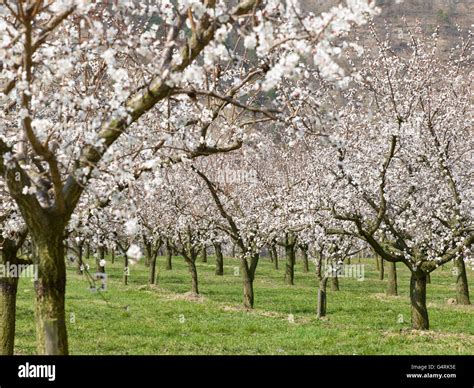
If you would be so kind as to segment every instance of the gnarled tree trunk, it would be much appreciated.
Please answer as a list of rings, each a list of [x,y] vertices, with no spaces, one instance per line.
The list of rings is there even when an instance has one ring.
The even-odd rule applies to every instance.
[[[56,230],[54,227],[54,221],[50,223],[51,228],[44,230],[45,234],[34,233],[33,237],[34,245],[34,257],[39,266],[38,269],[38,278],[35,282],[36,300],[36,316],[37,348],[39,354],[52,355],[64,355],[68,354],[68,344],[65,313],[66,270],[64,257],[63,234],[63,228],[58,226]]]
[[[14,349],[15,328],[16,318],[16,301],[18,281],[18,277],[7,277],[0,277],[0,355],[13,355]],[[3,241],[3,248],[1,251],[1,259],[0,264],[5,266],[16,263],[16,255],[17,251],[13,248],[10,241]]]
[[[420,270],[411,274],[410,289],[411,310],[411,314],[412,328],[419,330],[429,330],[429,321],[427,308],[426,303],[426,273]]]
[[[0,278],[0,355],[13,355],[14,347],[16,312],[16,299],[18,282],[18,278]]]

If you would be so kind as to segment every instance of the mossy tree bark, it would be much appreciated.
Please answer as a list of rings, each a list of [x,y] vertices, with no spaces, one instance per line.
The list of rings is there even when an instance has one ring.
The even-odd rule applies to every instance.
[[[39,354],[54,355],[68,355],[68,345],[65,314],[66,268],[64,250],[64,236],[65,228],[72,212],[73,207],[66,210],[62,191],[57,190],[61,199],[56,205],[49,208],[42,208],[35,195],[22,195],[22,187],[31,186],[31,182],[28,176],[16,161],[12,168],[6,169],[0,157],[0,173],[5,174],[6,179],[10,193],[16,202],[26,225],[33,244],[33,262],[38,265],[37,269],[38,277],[35,281],[36,305],[35,309],[36,317],[37,349]],[[0,151],[5,151],[5,144],[0,140]]]
[[[7,277],[0,277],[0,355],[13,355],[14,349],[15,330],[16,320],[16,301],[18,282],[18,277]],[[17,253],[22,241],[20,243],[7,239],[1,239],[0,243],[2,246],[0,260],[0,264],[5,266],[13,264],[14,265],[18,264]]]
[[[420,270],[411,274],[410,287],[411,313],[412,328],[419,330],[429,330],[429,321],[427,308],[426,303],[426,273]]]
[[[54,223],[51,223],[51,228],[44,231],[44,234],[37,233],[33,235],[34,247],[34,254],[35,262],[39,264],[38,271],[38,279],[35,283],[36,299],[36,316],[37,348],[39,354],[52,355],[64,355],[68,354],[68,345],[65,312],[66,270],[64,257],[63,234],[64,229],[61,225],[54,227]]]
[[[16,299],[18,282],[18,278],[0,278],[0,355],[13,355],[14,346],[16,315]]]
[[[454,260],[456,271],[456,286],[457,294],[456,298],[458,304],[465,305],[469,305],[471,304],[470,300],[468,282],[465,263],[462,257],[459,257]]]

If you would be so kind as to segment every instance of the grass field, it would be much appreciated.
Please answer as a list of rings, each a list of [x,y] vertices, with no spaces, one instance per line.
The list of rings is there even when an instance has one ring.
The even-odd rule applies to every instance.
[[[147,286],[148,273],[143,261],[132,267],[128,286],[122,284],[122,262],[119,257],[113,266],[108,260],[107,272],[108,276],[107,291],[100,294],[89,290],[89,284],[84,276],[77,275],[72,267],[68,269],[67,310],[70,352],[77,355],[130,354],[332,354],[474,354],[474,307],[449,305],[446,299],[455,297],[454,277],[450,265],[431,274],[432,284],[428,284],[428,302],[431,330],[427,332],[414,332],[410,330],[410,311],[408,294],[409,272],[399,264],[399,297],[384,296],[386,281],[378,280],[374,260],[365,260],[365,280],[340,279],[340,291],[328,291],[328,318],[323,320],[316,319],[315,312],[317,284],[312,265],[308,274],[302,273],[302,263],[297,261],[294,287],[283,283],[283,270],[274,270],[268,259],[263,258],[258,266],[255,283],[255,310],[250,312],[241,309],[242,294],[240,277],[233,272],[239,261],[227,258],[224,277],[215,276],[212,255],[207,263],[198,263],[201,298],[197,300],[189,297],[190,276],[182,258],[174,258],[172,271],[164,270],[164,258],[158,258],[158,286]],[[16,354],[35,354],[34,291],[30,280],[22,278],[18,294]],[[474,284],[474,272],[469,268],[469,283]],[[400,316],[405,320],[399,324]]]

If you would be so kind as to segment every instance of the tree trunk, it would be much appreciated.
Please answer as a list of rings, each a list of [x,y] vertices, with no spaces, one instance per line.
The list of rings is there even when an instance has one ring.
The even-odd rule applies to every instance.
[[[149,266],[149,284],[151,285],[155,284],[156,278],[156,269],[157,253],[151,255]]]
[[[308,273],[309,271],[309,266],[307,249],[306,247],[302,247],[301,249],[303,262],[303,271],[304,273]]]
[[[232,244],[231,257],[235,258],[236,252],[236,248],[234,244]]]
[[[268,251],[271,263],[273,263],[274,262],[273,253],[271,249],[271,246],[268,246]]]
[[[16,301],[18,281],[18,277],[5,277],[0,279],[0,355],[13,355],[14,349],[15,328],[16,318]],[[1,251],[1,265],[15,264],[16,260],[16,252],[11,250],[6,247],[7,242],[4,242],[3,248]]]
[[[124,254],[124,268],[123,281],[124,285],[128,285],[129,267],[129,260],[127,254]]]
[[[295,253],[295,248],[294,244],[287,244],[286,246],[285,244],[286,257],[287,259],[285,271],[285,280],[288,285],[294,285],[294,275]]]
[[[340,290],[339,286],[339,282],[338,278],[337,273],[333,273],[331,279],[331,290],[334,291],[338,291]]]
[[[272,253],[273,251],[274,267],[277,271],[279,269],[278,262],[278,254],[276,245],[272,245],[271,248]]]
[[[320,250],[318,257],[317,256],[316,271],[316,275],[318,279],[322,279],[322,273],[323,255],[321,251]]]
[[[145,267],[149,267],[151,263],[152,259],[152,244],[149,242],[144,238],[143,237],[143,241],[145,249],[145,262],[144,260]]]
[[[191,286],[191,290],[192,294],[197,295],[199,294],[198,285],[198,275],[195,263],[191,260],[188,260],[188,263],[189,271],[191,274],[191,280],[192,278]]]
[[[14,347],[16,312],[16,301],[18,278],[15,277],[11,278],[0,278],[0,355],[13,355]]]
[[[320,318],[326,316],[327,298],[327,283],[328,279],[329,278],[325,277],[322,279],[320,279],[318,291],[317,308],[317,317]]]
[[[378,255],[375,255],[376,269],[378,271],[380,271],[380,266],[379,259]]]
[[[83,268],[84,268],[83,257],[83,242],[82,242],[77,245],[78,253],[77,267],[77,271],[76,271],[78,275],[82,275],[84,271]]]
[[[249,309],[253,309],[254,305],[254,296],[253,281],[252,277],[247,268],[243,264],[243,271],[242,269],[243,279],[243,304],[245,308]]]
[[[423,330],[429,330],[429,324],[428,313],[426,303],[426,273],[420,271],[415,273],[412,272],[410,284],[411,315],[412,325],[412,329]]]
[[[115,250],[113,247],[111,250],[111,263],[114,264],[115,260]]]
[[[208,259],[207,261],[207,250],[205,246],[202,248],[201,257],[201,262],[206,263],[207,263]]]
[[[223,263],[224,263],[223,259],[222,248],[220,243],[216,243],[214,244],[216,259],[216,267],[215,274],[219,276],[222,276],[224,273]]]
[[[167,240],[166,245],[166,270],[172,270],[172,248],[170,243],[169,240]]]
[[[396,263],[394,262],[387,262],[388,268],[388,279],[387,290],[386,294],[390,296],[397,296],[398,294],[397,278]]]
[[[457,303],[461,305],[470,305],[470,299],[469,294],[468,281],[466,271],[465,263],[462,257],[459,257],[454,260],[455,265],[457,269],[456,289],[457,291]]]
[[[101,273],[105,273],[105,267],[100,265],[100,261],[105,259],[105,250],[104,246],[99,246],[98,249],[98,254],[96,260],[96,262],[97,272]]]
[[[63,228],[49,228],[46,235],[31,235],[34,241],[35,259],[38,264],[38,279],[35,283],[36,299],[36,315],[37,349],[39,354],[48,355],[68,355],[68,344],[65,313],[66,270],[64,257],[63,234]]]
[[[379,268],[379,280],[384,280],[384,259],[381,257],[378,258],[378,259],[380,263]]]

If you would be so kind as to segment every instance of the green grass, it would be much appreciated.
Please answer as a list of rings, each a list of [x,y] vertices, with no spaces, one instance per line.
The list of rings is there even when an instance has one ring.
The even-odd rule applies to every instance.
[[[301,262],[297,262],[294,287],[283,283],[283,270],[274,270],[268,259],[262,259],[258,266],[255,283],[255,310],[250,312],[241,309],[242,293],[240,276],[234,276],[234,268],[238,266],[238,260],[226,259],[225,276],[214,276],[213,256],[208,263],[197,263],[202,300],[192,300],[185,295],[190,288],[190,276],[182,258],[175,257],[172,271],[164,271],[164,258],[158,260],[158,286],[147,286],[148,271],[142,262],[132,267],[128,286],[122,285],[122,262],[119,258],[114,265],[108,264],[108,290],[101,295],[90,291],[86,278],[76,274],[74,268],[68,268],[67,300],[66,304],[68,320],[74,313],[75,322],[68,322],[70,354],[336,354],[474,354],[474,307],[447,305],[447,299],[455,297],[454,277],[449,267],[435,271],[432,275],[432,284],[428,285],[428,301],[431,330],[427,332],[410,331],[410,312],[408,294],[409,272],[399,264],[399,297],[385,297],[386,281],[379,281],[373,260],[365,260],[365,280],[340,279],[340,291],[328,291],[328,319],[318,320],[314,315],[317,285],[313,266],[308,274],[301,273]],[[34,293],[31,280],[21,279],[18,297],[16,354],[35,354]],[[289,313],[294,315],[294,324],[289,321]],[[471,285],[474,279],[473,272],[469,270]],[[400,313],[405,320],[398,324]]]

